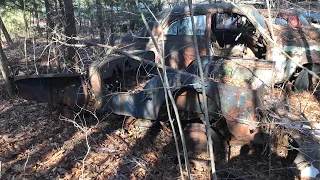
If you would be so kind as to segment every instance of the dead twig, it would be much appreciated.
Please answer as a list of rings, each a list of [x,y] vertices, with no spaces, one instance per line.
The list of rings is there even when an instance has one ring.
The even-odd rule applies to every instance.
[[[24,174],[26,171],[26,167],[29,160],[30,154],[28,151],[26,162],[24,164]]]
[[[200,75],[202,88],[203,100],[203,106],[205,119],[206,125],[206,133],[208,142],[209,152],[211,164],[211,174],[213,179],[216,180],[217,178],[215,167],[215,164],[214,159],[215,161],[213,150],[213,144],[210,131],[211,128],[209,118],[209,114],[207,102],[206,90],[204,86],[205,85],[204,80],[204,75],[201,62],[200,55],[198,47],[197,38],[196,34],[194,18],[192,4],[192,0],[188,0],[189,8],[191,12],[191,21],[193,33],[193,40],[196,56],[197,61]]]
[[[304,113],[305,112],[308,105],[310,101],[311,96],[315,95],[314,94],[317,90],[320,84],[320,82],[319,80],[313,91],[311,95],[310,96],[309,94],[308,100],[302,112]]]
[[[181,177],[183,179],[184,179],[183,172],[182,164],[180,156],[178,138],[176,132],[175,125],[174,127],[174,122],[172,118],[169,103],[168,92],[164,90],[165,94],[166,108],[168,116],[168,117],[172,131],[175,143],[176,150],[178,161]],[[170,89],[169,85],[166,86],[166,85],[160,72],[160,78],[164,86],[163,88],[166,89]],[[146,4],[143,2],[145,6],[146,6],[148,10],[152,15],[158,24],[160,24],[155,16]],[[162,59],[166,58],[165,57],[164,50],[161,55]],[[164,39],[164,35],[163,28],[161,33],[162,39]],[[164,62],[160,62],[162,63],[162,68],[165,68],[165,64]],[[164,41],[162,41],[162,49],[164,49]],[[149,29],[149,33],[151,32],[150,27],[148,27]],[[154,38],[152,34],[151,33],[151,37]],[[158,52],[159,54],[160,56],[160,52]],[[147,26],[149,25],[147,24],[146,24]],[[155,46],[157,46],[156,43]],[[162,28],[162,26],[160,27]],[[166,71],[165,72],[166,74]]]
[[[161,64],[161,66],[164,72],[164,77],[163,85],[166,90],[165,93],[167,109],[168,115],[171,122],[172,122],[171,118],[168,100],[166,94],[168,95],[175,114],[176,119],[178,126],[182,144],[183,154],[184,152],[185,164],[188,177],[190,180],[192,179],[191,175],[190,166],[188,158],[188,152],[187,154],[186,144],[182,127],[179,115],[177,106],[176,106],[174,98],[170,89],[166,87],[169,87],[169,81],[167,75],[166,67],[165,65],[164,56],[161,55],[161,52],[157,44],[155,39],[152,34],[152,32],[148,24],[144,15],[140,9],[139,9],[142,19],[145,25],[147,30],[151,36],[152,41],[156,49],[157,54],[160,58]],[[139,8],[138,0],[135,0],[137,8],[138,7]],[[184,178],[182,172],[181,171],[181,176],[183,180]],[[175,139],[176,138],[175,131],[173,131],[174,135]],[[181,163],[179,162],[180,167],[180,172],[181,170]],[[176,142],[176,146],[178,149],[178,146]],[[177,156],[180,156],[179,155],[178,153]],[[178,158],[179,161],[180,161],[179,157]],[[174,123],[170,124],[173,125],[173,124]]]

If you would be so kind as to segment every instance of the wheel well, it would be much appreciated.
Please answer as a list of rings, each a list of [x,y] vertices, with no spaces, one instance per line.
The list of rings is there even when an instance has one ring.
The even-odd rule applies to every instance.
[[[293,86],[292,89],[297,92],[301,92],[305,90],[312,90],[319,80],[317,79],[308,72],[302,68],[298,67],[300,68],[297,68],[295,72],[296,72],[289,80],[293,82]],[[320,64],[318,63],[307,63],[303,65],[303,66],[309,70],[315,72],[316,74],[320,74]]]
[[[310,69],[311,69],[313,65],[320,66],[320,62],[318,63],[308,63],[302,64],[302,66],[307,68]],[[300,72],[302,69],[301,67],[297,66],[296,71]]]
[[[289,81],[291,81],[291,82],[295,80],[297,78],[298,74],[299,73],[304,69],[302,68],[298,66],[297,66],[293,74],[290,76]],[[308,68],[309,70],[311,69],[313,64],[314,64],[320,67],[320,63],[304,63],[306,64],[302,64],[302,66]]]
[[[199,98],[198,100],[202,99],[202,95],[195,98],[191,98],[188,100],[187,96],[191,97],[195,97],[195,95],[197,95],[201,94],[201,93],[192,88],[188,87],[186,87],[177,90],[173,92],[173,95],[177,106],[179,111],[179,115],[182,123],[186,125],[192,123],[205,123],[204,114],[205,113],[200,113],[196,111],[194,107],[197,106],[196,103],[197,98]],[[226,121],[223,116],[219,115],[219,118],[213,115],[209,114],[210,122],[214,129],[222,129],[223,127],[227,127],[227,125]],[[167,109],[166,103],[164,102],[159,111],[158,118],[158,120],[163,121],[164,121],[168,120]],[[170,100],[169,101],[171,113],[173,115],[174,115]],[[208,103],[213,101],[211,98],[207,97]]]
[[[198,92],[194,89],[189,87],[183,87],[185,88],[181,88],[172,92],[172,94],[175,100],[175,101],[177,105],[177,98],[183,94],[183,93],[189,91],[187,92],[192,92],[196,93]],[[158,120],[162,121],[165,120],[165,122],[168,118],[167,111],[167,106],[165,101],[164,101],[159,111],[158,116]],[[173,112],[172,104],[170,99],[168,96],[169,109],[170,107],[171,114],[175,114]],[[180,110],[178,109],[181,113],[181,108]]]

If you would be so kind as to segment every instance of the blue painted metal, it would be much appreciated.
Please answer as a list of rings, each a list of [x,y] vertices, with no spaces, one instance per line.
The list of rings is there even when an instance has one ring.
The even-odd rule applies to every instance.
[[[222,114],[229,120],[243,123],[249,125],[256,120],[256,116],[255,109],[260,106],[260,98],[262,94],[262,89],[253,90],[229,85],[208,80],[205,80],[205,86],[208,98],[210,98],[214,104],[209,107],[211,107],[210,112],[213,114]],[[132,116],[138,118],[156,120],[159,115],[160,108],[165,105],[165,96],[162,82],[159,75],[157,75],[148,82],[140,92],[134,93],[105,94],[103,100],[104,107],[103,105],[102,111],[110,112],[122,115]],[[200,77],[184,74],[168,73],[169,84],[173,92],[177,91],[183,88],[192,89],[200,93],[202,89]],[[202,112],[202,109],[189,109],[189,111],[198,112]],[[195,97],[187,97],[191,99]],[[203,99],[199,99],[200,103]]]
[[[300,13],[307,18],[310,18],[316,21],[320,21],[320,13],[315,13],[303,12],[305,13]]]
[[[86,106],[90,97],[93,103],[99,106],[92,105],[97,111],[103,113],[107,112],[139,118],[153,120],[157,120],[159,117],[160,109],[165,106],[165,95],[163,85],[160,76],[164,76],[161,71],[159,75],[156,70],[150,63],[144,64],[139,61],[125,57],[120,56],[116,58],[112,58],[107,61],[93,63],[90,68],[89,78],[91,82],[93,93],[86,96],[86,89],[82,85],[81,76],[77,75],[63,74],[49,75],[29,76],[22,78],[16,78],[16,83],[22,97],[41,102],[52,102],[52,100],[66,105],[75,111],[77,107]],[[195,74],[170,70],[167,75],[169,80],[169,86],[174,93],[179,110],[203,114],[201,93],[202,87],[206,88],[209,110],[209,115],[212,117],[219,115],[224,116],[227,121],[228,127],[231,133],[236,136],[249,136],[251,131],[256,129],[256,110],[259,106],[263,88],[254,90],[225,84],[206,79],[204,86],[202,86],[200,77]],[[141,90],[133,91],[123,89],[122,85],[131,77],[135,78],[138,72],[142,76],[148,75],[149,80]],[[135,54],[144,57],[154,57],[151,52],[140,51]],[[188,92],[183,95],[179,94],[180,90]],[[115,87],[109,89],[110,85]],[[120,92],[118,89],[120,85]]]

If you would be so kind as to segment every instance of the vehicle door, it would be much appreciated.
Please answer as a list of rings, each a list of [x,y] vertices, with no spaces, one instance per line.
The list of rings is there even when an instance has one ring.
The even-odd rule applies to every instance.
[[[195,50],[193,42],[193,33],[192,28],[191,17],[190,16],[186,17],[181,17],[174,20],[169,23],[164,29],[164,37],[158,41],[161,48],[162,41],[164,45],[165,53],[164,51],[166,65],[176,69],[185,69],[190,63],[196,59]],[[206,35],[206,29],[207,19],[206,15],[194,15],[195,24],[195,28],[197,37],[198,45],[200,56],[207,55],[207,49],[208,45]]]

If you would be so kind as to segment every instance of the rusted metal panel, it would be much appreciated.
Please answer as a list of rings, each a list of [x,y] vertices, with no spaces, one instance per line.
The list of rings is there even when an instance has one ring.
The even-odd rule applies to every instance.
[[[163,51],[165,52],[165,60],[166,65],[176,69],[185,69],[191,62],[195,60],[195,50],[193,44],[192,36],[188,35],[165,35],[164,39],[162,39],[162,31],[167,29],[171,24],[173,22],[185,17],[190,16],[190,12],[189,7],[185,6],[178,6],[171,9],[165,10],[159,14],[157,18],[161,25],[157,25],[153,26],[152,33],[158,40],[157,44],[161,49],[163,42],[165,47]],[[215,13],[235,13],[247,16],[251,23],[255,25],[255,26],[259,26],[259,23],[255,21],[254,17],[251,13],[256,10],[252,6],[244,5],[239,5],[241,10],[229,3],[216,3],[214,4],[198,4],[193,6],[194,16],[201,15],[206,16],[206,27],[204,35],[197,35],[200,55],[210,55],[210,51],[209,46],[210,36],[212,29],[211,24],[212,22],[211,15]],[[122,39],[122,44],[126,44],[135,43],[129,48],[143,49],[144,46],[146,50],[156,51],[155,50],[153,43],[151,40],[146,41],[145,39],[135,39],[128,36]],[[248,14],[243,14],[243,11],[248,12]],[[145,46],[140,44],[145,43]],[[156,59],[160,59],[157,56]]]
[[[299,27],[295,28],[285,26],[283,27],[275,27],[274,30],[275,33],[277,38],[277,42],[281,44],[282,45],[289,44],[294,45],[298,47],[305,47],[313,45],[315,45],[319,46],[320,31],[319,33],[319,31],[312,28],[302,27],[304,28]]]
[[[230,130],[236,137],[243,138],[249,138],[250,134],[250,130],[254,130],[256,127],[256,114],[255,109],[260,106],[260,98],[262,90],[252,90],[244,88],[232,86],[221,83],[206,80],[205,83],[208,98],[210,98],[209,111],[212,114],[222,114],[226,118]],[[158,118],[160,109],[165,103],[165,97],[162,82],[159,75],[157,75],[148,82],[140,92],[129,94],[121,94],[123,93],[104,95],[104,101],[105,103],[102,111],[112,112],[118,114],[132,116],[138,118],[154,120]],[[183,98],[184,93],[181,97],[177,97],[179,107],[183,110],[191,111],[200,113],[203,112],[201,104],[202,100],[198,95],[201,91],[200,78],[196,76],[189,75],[191,76],[172,73],[168,73],[169,85],[172,89],[172,91],[177,91],[182,88],[189,88],[195,90],[197,94],[189,93],[187,97]],[[200,104],[192,104],[196,102]]]
[[[165,42],[165,63],[166,65],[176,69],[185,69],[190,63],[196,59],[195,50],[193,43],[192,36],[183,36],[179,35],[181,36],[171,36],[166,37]],[[198,46],[200,55],[207,55],[207,44],[202,42],[207,42],[207,38],[204,36],[198,36]]]
[[[116,56],[103,61],[97,61],[91,64],[89,68],[89,78],[93,94],[93,98],[94,105],[97,109],[102,108],[103,104],[103,96],[104,96],[103,92],[106,91],[108,94],[108,89],[104,88],[104,84],[103,80],[107,78],[113,77],[113,79],[115,78],[116,74],[121,74],[127,71],[134,70],[132,69],[136,69],[142,64],[138,61],[134,61],[131,59],[125,56]],[[141,57],[152,60],[154,59],[154,55],[152,51],[138,50],[135,51],[132,51],[131,53],[140,57]]]
[[[89,75],[94,95],[94,99],[99,104],[95,107],[101,112],[109,112],[121,115],[131,116],[137,118],[153,120],[157,120],[159,116],[160,110],[165,104],[165,96],[162,82],[160,76],[157,72],[150,73],[151,77],[141,90],[135,91],[127,91],[121,92],[109,90],[104,87],[107,82],[113,79],[120,79],[123,77],[135,76],[137,74],[129,74],[132,70],[142,66],[141,62],[131,59],[127,59],[126,57],[118,56],[103,62],[97,62],[92,65]],[[255,90],[233,86],[215,82],[207,78],[204,86],[207,92],[209,112],[211,117],[222,115],[226,118],[230,130],[235,136],[243,138],[253,138],[251,131],[255,130],[256,120],[256,114],[255,109],[260,106],[262,89]],[[176,103],[179,110],[192,112],[201,114],[203,112],[202,107],[202,100],[201,96],[202,88],[200,79],[197,74],[187,73],[175,73],[168,71],[169,84],[176,97]],[[147,53],[140,51],[138,54],[142,55]],[[181,93],[181,89],[187,89]],[[211,64],[209,60],[206,64]],[[128,61],[127,65],[124,65],[126,61]],[[206,71],[212,71],[211,68]],[[123,74],[118,77],[117,74]],[[97,83],[96,87],[93,86]],[[210,74],[212,72],[206,72]]]
[[[157,25],[153,27],[153,35],[158,38],[158,46],[161,47],[164,42],[164,50],[166,59],[166,65],[178,69],[184,69],[195,59],[192,39],[187,36],[167,36],[163,39],[161,39],[162,30],[168,28],[172,22],[190,15],[190,9],[186,6],[179,6],[162,11],[158,16],[161,26]],[[273,28],[277,44],[282,48],[297,62],[303,65],[310,63],[320,63],[320,31],[310,26],[300,26],[298,27],[273,25]],[[194,5],[192,8],[195,15],[206,15],[207,22],[206,33],[204,37],[198,36],[198,42],[201,55],[210,55],[210,46],[212,42],[210,42],[212,28],[211,23],[214,23],[214,19],[210,18],[216,13],[234,13],[245,16],[255,28],[270,36],[270,25],[253,6],[240,4],[236,7],[229,3],[216,3],[214,4],[204,4]],[[261,36],[261,41],[257,40],[253,42],[249,40],[253,45],[255,42],[260,45],[258,46],[267,49],[262,52],[258,50],[262,57],[264,56],[268,60],[276,61],[275,76],[275,83],[280,83],[288,79],[295,72],[297,65],[289,61],[287,57],[268,41],[267,37]],[[293,11],[273,11],[272,13],[273,17],[282,16],[280,17],[287,18],[293,16],[297,19],[299,12]],[[150,41],[141,41],[138,39],[132,40],[141,47],[141,43],[146,43],[145,49],[155,51],[153,43]],[[258,31],[256,31],[257,37],[254,35],[248,35],[247,39],[256,38],[260,36]],[[224,49],[214,49],[216,56]],[[265,16],[269,15],[265,12],[261,13]],[[156,57],[156,61],[157,63],[160,58]]]
[[[50,103],[63,101],[66,104],[72,107],[77,103],[83,105],[89,98],[89,96],[83,94],[83,88],[81,85],[81,74],[43,74],[41,75],[34,75],[15,77],[14,81],[17,87],[19,96],[29,100],[34,100],[38,102],[50,102]]]
[[[301,64],[316,63],[320,63],[320,34],[319,30],[311,26],[306,26],[302,25],[298,18],[300,16],[300,12],[292,10],[273,10],[270,15],[274,18],[279,17],[288,24],[284,25],[279,25],[273,24],[273,29],[276,39],[278,45],[294,59]],[[279,55],[273,57],[273,60],[278,61],[281,65],[283,59],[284,59],[283,55],[279,53]],[[263,16],[268,17],[268,12],[263,10],[258,10]],[[290,71],[290,76],[296,66]],[[289,71],[282,66],[282,70]],[[283,79],[288,78],[287,74]],[[276,51],[278,50],[271,49],[271,51]],[[297,22],[290,22],[292,21],[299,21]],[[268,21],[265,23],[269,23]],[[287,72],[284,73],[288,74]]]
[[[300,12],[293,10],[286,10],[282,9],[276,10],[277,9],[272,9],[270,12],[270,14],[272,18],[276,17],[280,17],[295,16],[299,16]],[[261,15],[263,15],[265,17],[269,17],[269,13],[267,9],[257,9]]]
[[[205,159],[209,158],[209,156],[207,148],[208,141],[207,140],[205,124],[195,123],[186,126],[184,130],[185,138],[189,156],[190,156],[195,160],[199,158],[200,157],[202,158],[200,159]],[[215,158],[216,160],[221,158],[224,154],[224,148],[221,139],[218,134],[211,129],[210,130],[211,136],[214,148],[214,152]],[[193,163],[197,163],[198,162],[194,161]]]
[[[269,87],[273,87],[275,62],[266,60],[254,59],[248,59],[232,57],[225,57],[213,56],[215,57],[207,56],[201,57],[202,64],[204,71],[205,77],[206,77],[218,82],[221,82],[230,84],[232,82],[227,82],[224,80],[228,79],[232,80],[236,85],[250,88],[255,89],[261,86],[261,85],[265,85]],[[186,70],[187,72],[199,75],[197,62],[195,60]]]

